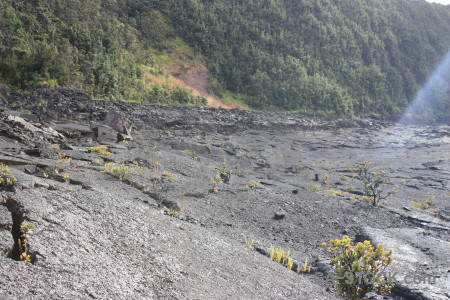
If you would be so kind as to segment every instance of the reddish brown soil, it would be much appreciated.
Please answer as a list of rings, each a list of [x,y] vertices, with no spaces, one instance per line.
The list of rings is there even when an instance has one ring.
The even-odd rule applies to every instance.
[[[209,78],[207,70],[204,65],[198,65],[196,68],[190,69],[181,75],[177,77],[171,75],[166,79],[147,73],[146,76],[154,82],[163,85],[168,85],[169,87],[180,86],[184,87],[192,91],[195,96],[201,96],[207,99],[209,106],[230,109],[238,107],[245,110],[250,110],[247,106],[238,105],[238,104],[229,105],[224,103],[216,96],[208,92]]]

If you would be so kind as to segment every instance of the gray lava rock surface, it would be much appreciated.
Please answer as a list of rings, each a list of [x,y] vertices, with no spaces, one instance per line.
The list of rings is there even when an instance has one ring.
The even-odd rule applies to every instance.
[[[0,162],[7,164],[18,181],[14,188],[0,192],[0,299],[333,299],[339,299],[330,282],[325,280],[329,255],[320,244],[345,235],[366,239],[394,248],[394,263],[390,268],[400,275],[435,276],[435,284],[399,282],[392,299],[448,299],[450,282],[448,253],[450,221],[450,155],[450,125],[404,125],[375,116],[366,118],[292,114],[175,106],[151,106],[111,101],[93,101],[85,94],[75,89],[46,88],[20,93],[0,87]],[[356,165],[368,159],[388,174],[392,181],[385,189],[396,193],[378,208],[363,200],[362,185],[357,179]],[[31,263],[6,258],[13,246],[19,220],[36,224],[28,242],[28,250],[35,260]],[[266,257],[270,245],[290,250],[296,264],[301,265],[307,258],[312,268],[312,273],[298,274]],[[119,112],[126,120],[125,136],[103,124],[110,111]],[[97,154],[90,147],[105,144],[112,155]],[[254,250],[243,241],[255,241]]]

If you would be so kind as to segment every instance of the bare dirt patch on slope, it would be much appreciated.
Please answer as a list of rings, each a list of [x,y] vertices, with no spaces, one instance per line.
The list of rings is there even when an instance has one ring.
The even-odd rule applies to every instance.
[[[173,75],[168,75],[167,77],[163,77],[157,76],[147,72],[145,76],[153,82],[157,83],[164,86],[168,86],[169,88],[173,88],[177,86],[189,89],[195,96],[199,96],[203,97],[208,100],[208,105],[212,107],[231,109],[234,108],[240,108],[245,110],[249,110],[248,106],[240,104],[234,103],[230,104],[226,104],[215,95],[210,92],[209,85],[209,76],[206,68],[203,64],[199,68],[191,69],[182,74],[177,77]]]

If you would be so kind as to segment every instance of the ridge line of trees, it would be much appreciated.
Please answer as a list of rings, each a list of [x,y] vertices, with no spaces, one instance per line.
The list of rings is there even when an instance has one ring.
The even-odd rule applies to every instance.
[[[149,70],[159,70],[153,53],[166,53],[170,58],[173,41],[180,38],[202,57],[212,77],[211,84],[216,93],[240,95],[252,108],[297,111],[316,111],[346,113],[369,113],[397,114],[406,108],[450,49],[450,6],[432,4],[419,0],[227,0],[64,0],[0,0],[0,81],[20,89],[42,85],[71,85],[82,89],[95,98],[109,98],[121,100],[135,100],[153,103],[170,103],[205,104],[204,100],[181,88],[172,89],[150,82],[144,74]],[[431,107],[432,112],[444,116],[450,115],[450,74],[443,72],[422,95],[422,107]]]

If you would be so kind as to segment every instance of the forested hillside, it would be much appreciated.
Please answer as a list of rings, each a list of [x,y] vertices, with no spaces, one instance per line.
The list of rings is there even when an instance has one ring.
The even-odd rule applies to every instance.
[[[180,87],[171,88],[150,82],[145,74],[160,76],[166,76],[155,62],[155,57],[161,53],[155,48],[168,50],[183,47],[183,43],[175,38],[175,33],[166,22],[164,16],[152,8],[158,1],[53,0],[44,1],[34,0],[0,0],[0,82],[19,88],[35,87],[41,85],[71,85],[82,89],[95,98],[102,99],[135,100],[152,103],[206,104],[205,99],[193,96],[188,90]],[[146,3],[146,11],[139,15],[133,15],[132,3]]]
[[[423,1],[393,0],[343,0],[339,1],[325,0],[284,0],[212,1],[180,0],[174,15],[177,31],[181,36],[205,56],[212,73],[225,88],[248,95],[249,103],[256,107],[273,106],[289,110],[306,108],[318,110],[351,111],[360,112],[375,111],[393,113],[407,104],[450,48],[450,7],[429,4]]]
[[[309,111],[332,111],[340,113],[398,113],[407,106],[450,49],[450,6],[432,4],[419,0],[230,0],[116,0],[70,0],[64,1],[0,0],[0,81],[19,88],[45,84],[73,85],[81,88],[98,98],[131,99],[157,103],[188,103],[199,104],[202,100],[182,88],[171,89],[149,82],[144,77],[145,72],[160,75],[168,72],[161,67],[160,58],[179,60],[177,49],[188,49],[189,57],[182,59],[198,59],[205,63],[211,75],[211,86],[218,95],[225,94],[241,98],[254,108]],[[433,86],[439,99],[432,101],[441,114],[450,114],[450,78],[446,77]]]

